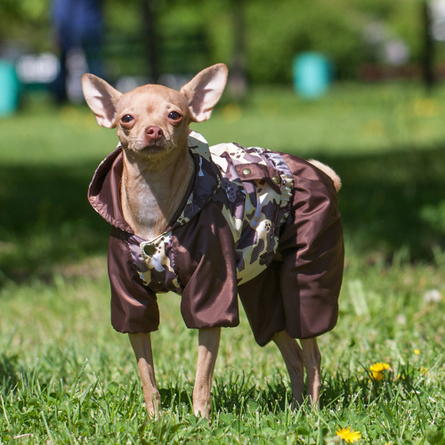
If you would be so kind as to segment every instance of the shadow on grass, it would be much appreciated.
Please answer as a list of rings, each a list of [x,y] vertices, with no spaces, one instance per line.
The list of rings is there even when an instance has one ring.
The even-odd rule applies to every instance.
[[[365,372],[360,375],[345,375],[344,373],[338,372],[332,375],[325,375],[321,385],[322,389],[320,400],[320,407],[327,407],[333,403],[337,404],[346,410],[350,409],[351,405],[357,406],[361,405],[363,409],[378,402],[395,403],[401,398],[407,400],[407,399],[418,400],[428,398],[428,391],[426,391],[426,368],[417,368],[409,364],[398,365],[398,373],[395,375],[390,372],[382,373],[381,378],[375,379],[370,371]]]
[[[18,356],[14,355],[9,355],[0,353],[0,387],[4,395],[6,395],[17,385],[18,381]]]
[[[215,384],[212,390],[212,409],[217,412],[221,412],[230,413],[239,415],[247,411],[254,412],[260,411],[267,412],[284,411],[291,401],[292,395],[287,385],[285,380],[278,377],[268,383],[264,389],[258,388],[256,384],[251,382],[254,376],[253,372],[247,375],[243,372],[239,373],[230,373],[227,379],[215,379]],[[173,410],[173,406],[180,404],[184,406],[186,412],[192,412],[192,398],[193,386],[185,388],[174,385],[168,387],[159,389],[163,408]]]
[[[339,196],[339,202],[346,234],[364,251],[379,249],[389,258],[396,249],[408,246],[412,259],[426,258],[430,255],[432,246],[443,244],[445,240],[445,209],[440,213],[445,207],[445,146],[440,148],[397,151],[392,153],[328,157],[324,154],[317,158],[332,166],[342,178],[343,186]],[[30,277],[50,277],[52,268],[57,264],[78,261],[89,256],[107,252],[108,226],[90,207],[86,198],[87,186],[98,163],[85,163],[66,167],[45,166],[33,167],[21,166],[0,168],[0,284],[10,280],[20,282]]]
[[[425,393],[425,370],[416,368],[409,364],[399,365],[397,376],[388,371],[383,375],[381,380],[374,380],[370,374],[364,373],[360,375],[346,375],[340,372],[323,376],[321,381],[320,408],[325,408],[335,404],[347,410],[354,404],[358,404],[364,408],[377,401],[396,402],[400,394],[411,395],[414,400],[422,391],[422,397],[428,397]],[[217,380],[212,392],[212,396],[216,409],[224,412],[241,414],[245,412],[261,412],[265,414],[279,411],[283,412],[287,410],[292,401],[292,394],[287,375],[277,376],[269,381],[265,388],[260,388],[250,381],[253,374],[246,375],[242,374],[230,374],[227,380]],[[291,404],[295,409],[302,408],[296,404]],[[304,403],[303,409],[312,409]]]
[[[398,151],[391,153],[331,157],[320,156],[321,160],[332,166],[342,178],[343,187],[339,194],[339,204],[345,232],[362,252],[380,250],[389,258],[399,249],[408,248],[412,260],[432,258],[432,249],[436,246],[445,246],[445,147]]]
[[[40,166],[27,167],[23,166],[0,168],[0,206],[1,210],[0,215],[0,283],[10,280],[20,282],[32,277],[44,278],[49,277],[53,266],[57,264],[74,262],[106,251],[109,227],[92,209],[87,200],[87,187],[97,165],[85,163],[68,167]]]

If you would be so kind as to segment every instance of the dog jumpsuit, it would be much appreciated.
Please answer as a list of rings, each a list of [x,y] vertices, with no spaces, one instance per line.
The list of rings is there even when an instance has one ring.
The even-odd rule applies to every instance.
[[[195,162],[195,173],[182,202],[168,228],[155,239],[145,240],[135,234],[123,218],[120,196],[120,189],[123,166],[121,145],[99,165],[90,185],[88,197],[92,206],[111,226],[108,254],[108,268],[111,287],[111,315],[113,328],[122,333],[152,332],[159,326],[158,294],[171,291],[181,295],[181,314],[188,328],[231,327],[239,324],[238,294],[243,305],[256,340],[261,345],[267,344],[276,332],[286,330],[293,338],[311,338],[331,330],[336,324],[338,313],[338,299],[343,273],[343,236],[335,189],[332,179],[309,163],[297,157],[260,148],[246,148],[230,143],[210,147],[199,133],[192,132],[188,140],[190,153]]]

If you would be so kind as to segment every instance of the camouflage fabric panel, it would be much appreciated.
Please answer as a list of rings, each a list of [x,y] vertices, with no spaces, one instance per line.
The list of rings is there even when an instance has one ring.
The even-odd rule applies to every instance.
[[[236,245],[237,257],[237,276],[239,284],[246,282],[260,274],[270,264],[278,246],[278,237],[281,224],[289,213],[285,211],[288,206],[293,186],[292,176],[287,166],[280,156],[267,150],[259,148],[250,148],[246,149],[236,144],[220,144],[210,148],[213,160],[219,167],[223,176],[222,187],[226,193],[227,199],[223,204],[223,213],[232,231]],[[254,177],[249,179],[251,163],[273,168],[280,171],[280,177],[273,176],[273,182],[281,185],[281,192],[266,182],[265,178]],[[244,181],[239,176],[240,167],[243,174]]]
[[[198,133],[192,132],[189,138],[189,147],[198,167],[195,186],[181,214],[169,231],[150,241],[138,239],[134,236],[129,240],[130,250],[135,265],[144,283],[156,292],[174,291],[181,294],[182,286],[175,272],[173,251],[171,247],[172,233],[176,227],[186,224],[212,199],[220,205],[222,213],[231,229],[237,252],[237,276],[239,283],[246,282],[258,275],[269,265],[278,246],[278,236],[281,223],[286,219],[293,186],[293,179],[283,159],[277,154],[264,149],[254,148],[245,149],[235,144],[222,144],[209,148],[206,141]],[[280,177],[273,180],[281,187],[273,187],[262,177],[250,180],[247,166],[243,173],[244,181],[240,179],[238,171],[248,164],[258,164],[262,166],[272,168],[280,172]]]
[[[172,233],[171,231],[153,240],[141,243],[140,250],[147,270],[141,273],[145,282],[150,285],[150,287],[153,291],[158,293],[172,291],[177,293],[181,293],[182,288],[176,273],[173,267],[173,258],[171,250]]]

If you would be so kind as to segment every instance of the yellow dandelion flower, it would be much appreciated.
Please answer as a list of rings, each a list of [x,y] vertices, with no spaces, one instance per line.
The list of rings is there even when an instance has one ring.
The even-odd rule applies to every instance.
[[[421,367],[420,370],[420,374],[422,375],[426,375],[428,370],[427,368],[423,367]]]
[[[342,439],[347,443],[352,443],[359,440],[361,438],[361,434],[359,431],[355,431],[349,427],[348,428],[344,428],[340,429],[340,428],[336,431],[336,435]]]
[[[421,352],[417,349],[414,349],[413,353],[414,351],[414,354],[419,355],[420,353]]]
[[[382,372],[385,370],[391,369],[390,368],[390,366],[386,363],[376,363],[370,367],[370,370],[374,372]]]
[[[376,363],[370,367],[371,374],[371,378],[376,381],[380,381],[384,379],[385,378],[384,371],[391,369],[387,363]]]

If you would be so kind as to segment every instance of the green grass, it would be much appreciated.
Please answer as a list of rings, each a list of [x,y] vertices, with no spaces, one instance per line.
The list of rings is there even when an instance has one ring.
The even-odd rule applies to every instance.
[[[367,86],[339,85],[321,101],[306,103],[279,89],[253,91],[248,101],[240,106],[224,102],[209,122],[196,127],[212,143],[234,140],[246,145],[260,145],[319,159],[332,165],[342,177],[344,185],[339,197],[346,235],[346,267],[337,328],[319,339],[323,360],[321,409],[317,412],[304,407],[291,410],[289,382],[279,352],[272,344],[260,349],[255,343],[244,315],[239,328],[223,330],[221,348],[216,367],[210,423],[193,417],[191,403],[197,348],[197,332],[186,329],[181,319],[177,295],[160,295],[161,326],[153,336],[154,356],[163,409],[159,420],[147,420],[136,365],[127,337],[113,331],[109,323],[109,291],[105,265],[108,228],[86,202],[86,187],[98,162],[115,146],[114,132],[96,128],[90,112],[84,107],[56,110],[37,104],[12,117],[0,120],[0,382],[0,444],[158,443],[163,444],[307,444],[338,443],[337,429],[350,427],[362,434],[359,443],[421,444],[440,443],[445,419],[444,361],[445,257],[445,177],[445,89],[427,99],[416,85],[389,84]],[[387,363],[390,368],[381,381],[371,380],[369,367],[376,363]],[[440,293],[439,301],[429,301],[424,297],[431,289]]]
[[[51,287],[40,282],[3,288],[0,301],[2,317],[0,350],[1,404],[0,428],[3,443],[15,443],[13,437],[29,434],[34,436],[20,439],[18,443],[103,443],[255,443],[320,443],[319,435],[331,440],[340,426],[359,430],[367,443],[419,443],[431,428],[442,425],[445,413],[443,344],[445,331],[443,320],[444,302],[428,303],[422,299],[426,291],[439,288],[443,293],[444,265],[412,265],[403,260],[389,268],[382,262],[370,266],[363,263],[358,255],[349,255],[342,296],[339,324],[334,331],[320,338],[323,366],[321,410],[316,412],[305,409],[293,410],[289,408],[290,391],[286,374],[277,349],[271,345],[261,349],[255,344],[245,318],[238,329],[224,329],[213,389],[213,415],[209,424],[198,420],[192,415],[190,400],[195,370],[197,335],[184,327],[180,317],[177,296],[167,295],[160,298],[162,323],[159,331],[152,335],[157,376],[162,398],[163,412],[160,420],[147,422],[137,371],[127,338],[109,328],[107,285],[104,268],[97,259],[91,259],[85,266],[96,271],[97,279],[86,278],[81,269],[61,271]],[[387,362],[391,368],[384,381],[371,382],[367,370],[376,362]]]

